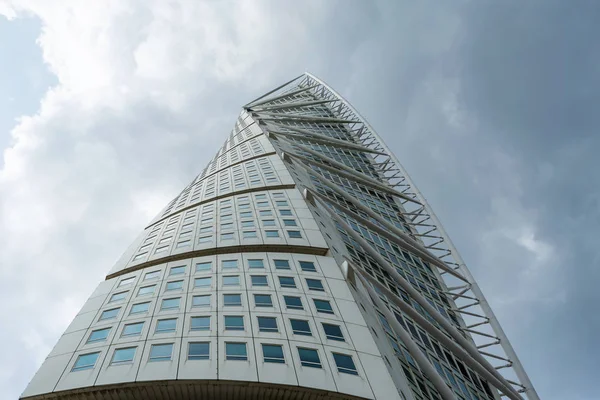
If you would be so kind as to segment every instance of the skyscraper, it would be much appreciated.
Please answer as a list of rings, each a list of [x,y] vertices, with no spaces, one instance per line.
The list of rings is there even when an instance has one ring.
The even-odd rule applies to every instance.
[[[318,78],[306,73],[245,105],[228,139],[203,171],[153,219],[97,287],[26,388],[22,399],[357,399],[412,400],[435,399],[538,399],[529,379],[476,282],[426,202],[396,158],[354,108]]]

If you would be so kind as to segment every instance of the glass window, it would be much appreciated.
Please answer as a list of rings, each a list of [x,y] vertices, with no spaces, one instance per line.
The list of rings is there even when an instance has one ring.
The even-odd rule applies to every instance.
[[[185,266],[177,266],[171,268],[170,271],[169,275],[173,275],[184,274],[185,272]]]
[[[110,327],[108,328],[94,330],[91,332],[86,343],[90,343],[102,341],[106,340],[107,337],[111,329]]]
[[[135,277],[130,277],[125,279],[124,279],[119,283],[118,287],[121,287],[129,285],[133,283],[135,279]]]
[[[257,317],[259,329],[260,332],[278,332],[278,328],[277,324],[276,319],[275,317],[265,317],[259,316]]]
[[[309,322],[305,320],[294,319],[290,319],[291,324],[293,333],[297,335],[313,336],[310,327]]]
[[[204,243],[211,242],[212,240],[212,235],[207,235],[209,236],[203,236],[199,237],[198,242],[199,243]]]
[[[210,296],[212,295],[199,295],[197,296],[193,296],[192,301],[192,305],[193,307],[197,307],[210,306]]]
[[[268,207],[269,204],[268,201],[260,201],[256,203],[257,207]]]
[[[251,278],[251,283],[253,287],[267,287],[268,285],[267,276],[265,275],[252,275]]]
[[[166,289],[166,291],[177,290],[179,290],[183,288],[183,280],[179,280],[181,281],[175,281],[167,282]]]
[[[221,240],[232,240],[234,238],[233,233],[229,232],[231,233],[221,233]]]
[[[281,216],[291,216],[293,215],[291,211],[292,210],[286,209],[280,209],[279,211]]]
[[[334,314],[332,307],[329,301],[325,300],[313,299],[313,301],[318,312],[320,312],[330,314]]]
[[[264,363],[285,363],[282,345],[262,344],[263,357]]]
[[[211,285],[211,277],[204,277],[200,278],[195,278],[194,281],[194,287],[197,288],[210,287]]]
[[[155,333],[161,333],[176,332],[177,318],[170,318],[172,319],[168,319],[158,320],[156,326]]]
[[[276,205],[279,207],[288,206],[288,202],[285,200],[277,200],[279,201],[275,201]]]
[[[272,302],[271,295],[267,294],[254,294],[255,306],[258,307],[271,307],[273,306]]]
[[[262,220],[262,225],[266,227],[272,226],[276,226],[275,220],[271,219],[266,219],[268,220]]]
[[[272,210],[260,210],[259,212],[260,216],[264,217],[265,216],[272,216],[273,214],[272,215]]]
[[[264,268],[264,264],[262,259],[250,259],[249,258],[248,263],[249,268]]]
[[[339,341],[345,341],[341,328],[337,325],[325,323],[322,323],[323,328],[326,335],[327,339]]]
[[[204,226],[199,229],[199,233],[207,233],[212,231],[212,226]]]
[[[145,274],[144,280],[149,280],[158,278],[160,275],[160,271],[152,271]]]
[[[317,350],[305,348],[300,348],[299,346],[298,351],[299,355],[302,366],[316,368],[322,368],[319,356]]]
[[[210,330],[210,316],[198,316],[194,317],[191,317],[191,328],[189,328],[193,331],[203,331]]]
[[[251,218],[252,216],[252,212],[250,211],[246,211],[244,212],[240,212],[240,218]]]
[[[105,320],[115,318],[118,314],[120,310],[120,307],[116,308],[115,308],[103,311],[99,319],[100,320]]]
[[[151,347],[149,361],[166,361],[171,360],[173,348],[173,343],[166,344],[153,344]]]
[[[299,261],[300,269],[301,267],[302,271],[309,272],[316,272],[316,269],[314,263],[309,261]]]
[[[228,276],[223,276],[222,281],[224,286],[236,286],[240,284],[240,279],[239,275],[232,275]]]
[[[243,331],[244,329],[244,324],[243,317],[241,316],[224,316],[225,330],[230,330]]]
[[[246,343],[226,342],[225,344],[226,360],[234,360],[247,361],[247,352]]]
[[[243,238],[256,238],[257,236],[257,235],[256,231],[252,230],[254,231],[243,231]]]
[[[154,293],[155,287],[157,285],[151,285],[149,286],[145,286],[140,288],[138,292],[138,296],[149,295]]]
[[[161,310],[174,309],[175,309],[179,308],[180,302],[180,297],[176,298],[163,299],[161,305]]]
[[[139,323],[126,324],[123,329],[122,334],[122,336],[135,336],[141,334],[142,329],[144,324],[144,322],[137,322]]]
[[[242,221],[241,224],[242,228],[252,228],[256,225],[254,225],[254,221]]]
[[[288,230],[287,233],[289,238],[302,238],[301,232],[296,230]]]
[[[284,225],[285,226],[297,226],[296,220],[294,219],[283,219]]]
[[[280,276],[278,277],[280,285],[283,288],[296,288],[295,279],[292,277],[286,277]]]
[[[309,290],[320,291],[324,291],[324,288],[322,284],[321,280],[316,279],[312,279],[306,278],[306,282],[309,289]]]
[[[274,262],[276,269],[285,269],[289,270],[290,268],[289,261],[287,260],[274,260]]]
[[[338,370],[341,373],[345,373],[354,375],[358,375],[356,367],[351,356],[343,354],[336,353],[332,353]]]
[[[266,237],[270,238],[274,238],[279,237],[279,231],[277,230],[265,230]]]
[[[231,222],[227,223],[221,224],[221,228],[222,230],[233,229],[233,224],[234,223]]]
[[[109,301],[109,302],[113,302],[118,301],[125,299],[126,295],[127,295],[128,291],[126,291],[124,292],[116,293],[112,295]]]
[[[90,369],[94,368],[94,366],[99,356],[100,352],[91,353],[79,355],[75,363],[72,368],[72,371],[77,371]]]
[[[211,269],[212,263],[210,262],[202,262],[196,264],[196,272],[206,271],[210,271]]]
[[[223,260],[222,263],[222,267],[223,269],[234,268],[238,268],[238,261],[236,260]]]
[[[136,351],[136,347],[130,347],[126,348],[116,349],[113,354],[111,365],[117,364],[121,364],[130,363],[133,361]]]
[[[294,309],[303,310],[303,307],[302,302],[300,297],[292,296],[284,296],[284,300],[287,308],[290,309]]]
[[[141,303],[133,304],[130,311],[130,314],[142,313],[147,312],[149,308],[150,302],[145,302]]]
[[[241,295],[239,294],[223,294],[224,307],[225,306],[240,306],[242,305],[241,300]]]
[[[210,344],[209,342],[190,342],[188,345],[188,360],[209,360]]]

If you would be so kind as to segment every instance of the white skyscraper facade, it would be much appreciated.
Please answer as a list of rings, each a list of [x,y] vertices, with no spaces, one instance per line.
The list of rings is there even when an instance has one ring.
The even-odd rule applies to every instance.
[[[537,394],[487,301],[436,217],[397,159],[363,118],[340,95],[313,75],[305,73],[244,106],[231,134],[205,169],[150,222],[88,299],[22,394],[25,399],[350,399],[413,400],[436,399],[496,400],[501,398],[538,400]]]

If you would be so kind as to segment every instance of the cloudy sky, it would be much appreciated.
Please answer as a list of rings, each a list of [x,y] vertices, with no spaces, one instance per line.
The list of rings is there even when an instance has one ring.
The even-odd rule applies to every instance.
[[[89,294],[149,219],[201,170],[227,136],[243,103],[307,70],[316,74],[347,98],[367,118],[401,160],[437,212],[485,292],[543,399],[597,400],[600,321],[598,285],[600,278],[600,186],[598,153],[600,149],[600,5],[595,1],[437,1],[324,1],[70,0],[0,0],[0,340],[0,399],[16,399]]]

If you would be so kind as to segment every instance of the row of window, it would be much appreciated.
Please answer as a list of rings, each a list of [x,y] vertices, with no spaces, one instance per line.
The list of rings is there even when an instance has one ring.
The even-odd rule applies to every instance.
[[[284,295],[283,298],[287,310],[304,310],[304,306],[301,297],[296,296]],[[239,293],[226,293],[222,295],[223,297],[223,306],[242,306],[242,295]],[[318,299],[312,298],[317,312],[328,314],[334,314],[332,306],[329,300]],[[253,294],[256,307],[273,307],[273,303],[271,294]],[[198,295],[192,296],[192,307],[207,307],[211,305],[211,293],[206,295]],[[163,299],[161,303],[160,310],[168,310],[179,309],[181,301],[181,297]],[[99,321],[107,320],[116,318],[120,311],[121,307],[117,307],[105,310],[99,316]],[[147,312],[151,302],[133,304],[130,313],[133,314]]]
[[[233,361],[248,361],[247,342],[225,342],[225,359]],[[150,349],[149,362],[172,360],[174,343],[163,343],[161,344],[152,344]],[[210,360],[210,342],[190,342],[188,345],[187,360]],[[285,363],[283,346],[276,344],[262,344],[263,359],[264,363]],[[300,362],[303,367],[322,368],[318,350],[309,348],[297,347]],[[358,375],[357,368],[351,355],[332,352],[338,372],[347,374]],[[110,365],[124,364],[133,362],[137,348],[137,346],[128,347],[115,349]],[[77,371],[93,369],[101,352],[94,352],[80,355],[70,371]]]
[[[268,279],[267,275],[250,275],[252,287],[269,287]],[[322,281],[318,279],[308,278],[304,279],[309,290],[325,292]],[[240,286],[240,275],[222,275],[222,282],[224,286]],[[294,277],[284,276],[278,276],[279,283],[281,288],[297,288],[296,282]],[[194,278],[194,288],[203,288],[210,287],[212,283],[212,276]],[[183,290],[184,280],[166,282],[165,291],[172,291]],[[126,298],[129,291],[123,291],[112,294],[109,300],[109,303],[120,301]],[[138,296],[147,295],[153,293],[156,285],[141,287],[138,291]]]
[[[274,333],[278,333],[279,329],[276,317],[266,316],[257,316],[258,328],[259,332]],[[293,334],[305,336],[312,336],[312,332],[308,320],[289,318],[290,324]],[[335,324],[322,322],[321,324],[327,339],[344,342],[346,342],[340,326]],[[192,316],[190,322],[190,331],[209,331],[211,328],[211,316]],[[243,331],[245,328],[243,316],[233,316],[225,315],[223,319],[225,330],[234,331]],[[155,333],[171,333],[176,331],[177,323],[177,318],[162,319],[157,321]],[[107,327],[91,331],[86,344],[100,342],[106,340],[113,327]],[[145,321],[125,324],[121,333],[122,337],[136,336],[141,334]]]
[[[239,269],[239,263],[237,259],[232,259],[230,260],[221,260],[221,266],[222,270]],[[247,259],[247,265],[249,269],[265,269],[264,259]],[[317,272],[314,262],[308,261],[298,261],[298,265],[303,272]],[[196,273],[208,272],[212,271],[212,261],[202,262],[196,264],[195,269]],[[275,259],[273,262],[276,269],[283,270],[291,270],[289,260],[281,259]],[[173,276],[185,274],[186,266],[175,266],[170,268],[168,276]],[[160,269],[155,271],[147,272],[144,277],[144,281],[154,280],[159,278],[161,273]],[[121,280],[118,285],[119,288],[131,285],[137,277],[133,276]],[[157,285],[151,285],[142,288],[153,288]],[[153,293],[153,289],[148,293]],[[150,289],[145,289],[146,291]]]

